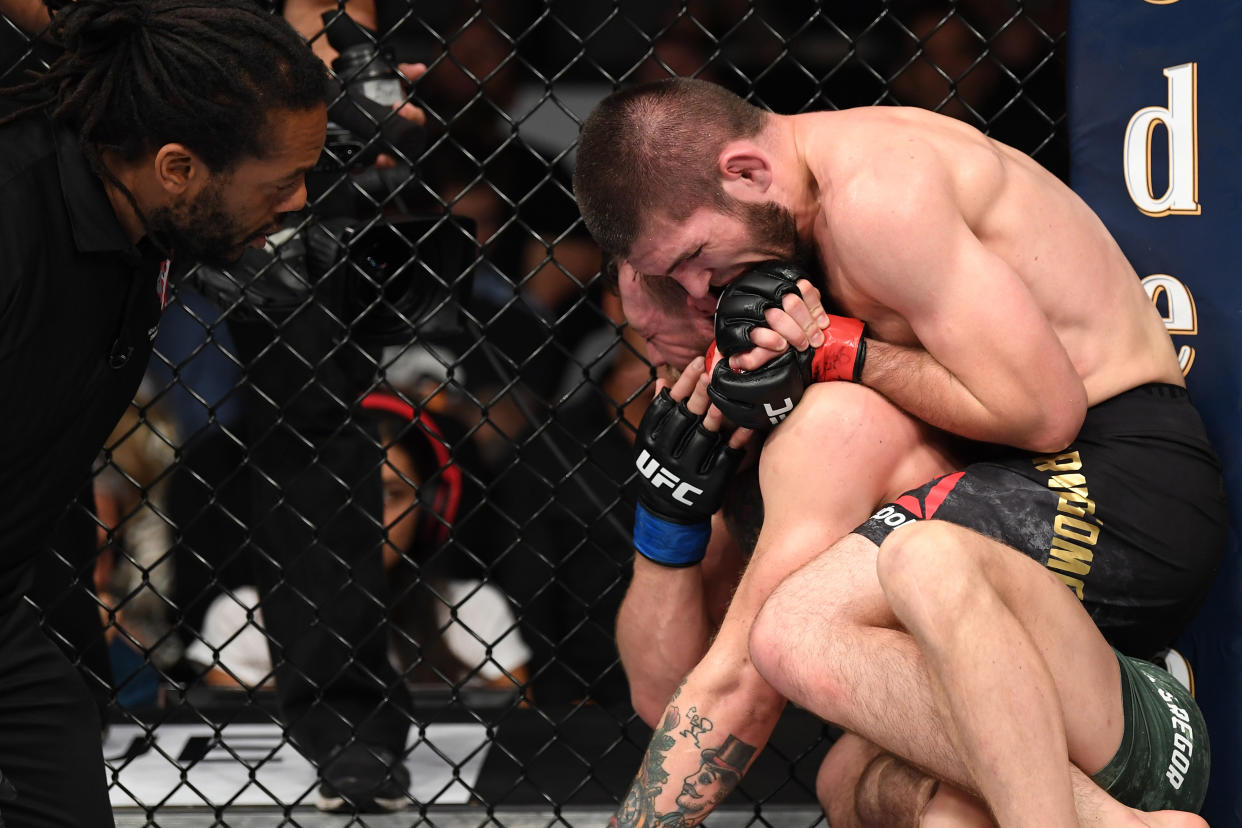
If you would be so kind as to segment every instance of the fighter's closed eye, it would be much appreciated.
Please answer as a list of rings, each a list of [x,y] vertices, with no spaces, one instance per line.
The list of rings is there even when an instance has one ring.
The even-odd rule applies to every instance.
[[[644,287],[652,298],[670,307],[675,305],[679,306],[685,299],[686,291],[679,283],[672,279],[664,276],[653,276],[645,274],[640,274]]]

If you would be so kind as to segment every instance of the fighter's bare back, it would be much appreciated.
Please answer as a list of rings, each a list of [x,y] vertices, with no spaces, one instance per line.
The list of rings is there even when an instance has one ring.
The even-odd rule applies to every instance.
[[[894,247],[910,244],[914,255],[941,250],[948,260],[925,259],[920,270],[909,272],[902,300],[917,309],[920,290],[941,291],[950,280],[984,318],[995,300],[988,278],[1004,278],[1004,269],[954,272],[963,237],[962,224],[986,251],[1020,279],[1057,334],[1084,383],[1089,406],[1144,382],[1184,383],[1165,328],[1134,271],[1102,223],[1080,198],[1031,158],[954,119],[915,108],[875,107],[794,116],[794,128],[811,174],[819,183],[819,211],[812,227],[821,262],[828,272],[828,291],[839,310],[865,320],[874,338],[905,345],[921,344],[908,321],[882,286],[887,276],[878,272],[890,260],[902,261],[903,255],[889,256]],[[928,241],[927,235],[950,240],[948,246]],[[1013,329],[1012,337],[1029,333]]]

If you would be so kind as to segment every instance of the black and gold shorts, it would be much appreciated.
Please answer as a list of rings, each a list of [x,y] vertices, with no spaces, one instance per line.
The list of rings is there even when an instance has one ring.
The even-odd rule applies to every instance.
[[[1127,654],[1148,658],[1169,645],[1206,594],[1225,548],[1228,516],[1220,464],[1186,391],[1178,386],[1151,383],[1126,392],[1089,409],[1078,438],[1067,449],[1054,455],[1038,455],[1009,448],[914,489],[886,505],[854,531],[879,545],[893,530],[912,521],[933,518],[964,526],[1015,548],[1049,568],[1076,593],[1109,642]]]

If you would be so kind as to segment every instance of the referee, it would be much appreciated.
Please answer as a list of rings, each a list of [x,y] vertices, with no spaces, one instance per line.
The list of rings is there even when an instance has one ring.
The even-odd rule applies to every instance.
[[[5,92],[0,106],[0,391],[4,417],[0,440],[0,704],[0,826],[112,826],[100,740],[100,721],[86,686],[23,601],[35,552],[44,548],[54,520],[87,481],[92,462],[139,386],[164,303],[172,256],[221,265],[237,260],[247,244],[261,245],[283,215],[305,205],[304,175],[320,156],[326,124],[324,66],[286,22],[243,0],[77,0],[54,16],[51,33],[65,50],[45,75]]]

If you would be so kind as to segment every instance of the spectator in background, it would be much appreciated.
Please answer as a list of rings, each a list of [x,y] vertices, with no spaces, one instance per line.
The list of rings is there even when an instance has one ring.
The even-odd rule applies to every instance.
[[[476,351],[468,366],[489,420],[477,433],[486,457],[499,467],[511,458],[513,447],[531,427],[519,408],[526,405],[540,417],[551,402],[557,380],[577,341],[600,322],[596,292],[587,287],[600,268],[599,250],[580,226],[566,171],[558,162],[556,149],[532,146],[517,133],[513,110],[520,86],[526,79],[523,61],[513,59],[514,32],[520,31],[520,12],[507,6],[488,4],[482,15],[472,3],[455,3],[452,12],[441,11],[437,32],[443,39],[440,55],[433,55],[418,88],[427,108],[431,148],[423,165],[430,209],[445,209],[475,220],[483,258],[476,272],[472,310],[490,341],[498,346],[504,368],[500,373]],[[515,387],[509,374],[521,378]]]
[[[992,137],[1029,154],[1064,181],[1068,176],[1068,143],[1051,113],[1064,111],[1064,67],[1048,59],[1049,43],[1066,28],[1067,1],[1044,0],[1026,5],[1018,17],[1011,6],[979,0],[965,0],[950,14],[921,0],[905,0],[894,5],[893,13],[910,33],[894,42],[886,74],[890,79],[887,94],[895,103],[933,110],[969,123]]]
[[[450,446],[441,430],[446,419],[416,412],[411,406],[393,394],[375,392],[363,398],[362,407],[377,426],[386,457],[381,471],[385,538],[382,556],[391,594],[387,641],[389,661],[412,690],[478,688],[503,690],[520,696],[527,680],[530,654],[518,631],[515,614],[506,596],[490,583],[458,573],[467,570],[457,559],[465,545],[458,546],[458,517],[468,518],[479,492],[450,456]],[[224,591],[208,608],[199,638],[188,648],[186,656],[207,668],[206,683],[220,687],[259,687],[272,681],[272,669],[259,593],[253,586],[242,586]]]
[[[274,684],[273,670],[259,593],[255,586],[244,585],[224,590],[208,605],[197,635],[186,649],[186,659],[199,667],[203,681],[209,686],[226,689],[267,688]]]
[[[382,471],[386,541],[382,554],[392,596],[389,659],[413,689],[447,686],[496,689],[522,694],[528,677],[529,650],[518,631],[517,620],[508,598],[488,581],[459,576],[457,518],[470,515],[478,492],[450,455],[451,447],[463,445],[460,440],[449,443],[443,431],[445,420],[416,410],[398,397],[377,391],[364,398],[361,405],[375,417],[387,456]]]
[[[375,435],[355,422],[351,404],[372,384],[381,348],[348,323],[325,290],[316,290],[296,312],[271,319],[260,316],[231,322],[234,341],[247,368],[248,390],[243,434],[249,471],[248,540],[275,667],[275,688],[289,737],[321,771],[316,806],[329,811],[394,811],[408,804],[408,774],[404,762],[412,713],[407,693],[386,661],[384,641],[377,633],[385,629],[386,579],[379,559],[382,543],[380,469],[383,458]]]
[[[347,214],[332,213],[320,191],[300,216],[235,270],[260,293],[276,259],[296,270],[294,296],[282,295],[280,308],[254,311],[247,293],[229,317],[230,333],[246,374],[248,394],[243,420],[250,490],[246,542],[255,564],[253,578],[264,613],[264,634],[270,644],[276,694],[289,736],[320,770],[320,783],[314,803],[323,811],[395,811],[409,804],[409,776],[404,760],[413,714],[407,692],[386,660],[384,642],[376,633],[385,629],[386,582],[378,554],[382,545],[379,469],[382,459],[375,437],[353,421],[352,404],[374,381],[384,336],[363,330],[362,316],[344,306],[361,297],[332,292],[347,276],[312,273],[305,239],[334,220],[365,222],[379,211],[371,201],[362,215],[353,215],[356,199],[346,199]],[[276,5],[327,61],[336,55],[323,33],[322,12],[339,12],[338,3],[290,0]],[[235,590],[217,597],[200,631],[209,649],[216,644],[209,622],[229,627],[228,616],[239,608]],[[375,26],[373,2],[349,2],[339,23],[353,32]],[[409,103],[393,102],[391,119],[421,123],[423,112]],[[333,121],[349,113],[352,102],[338,108],[333,94],[328,113]],[[358,169],[336,159],[327,164],[341,178]],[[394,66],[412,81],[422,72],[420,64]],[[376,165],[395,166],[396,158],[381,155]],[[319,174],[326,164],[322,155],[313,169]],[[413,329],[400,331],[402,337],[415,337]]]
[[[629,481],[634,476],[633,441],[637,426],[650,400],[651,367],[640,355],[643,340],[628,326],[623,326],[618,298],[607,292],[602,304],[611,321],[585,340],[561,377],[560,403],[553,409],[545,430],[519,447],[515,460],[495,481],[497,508],[505,514],[513,535],[505,537],[496,571],[502,586],[521,608],[521,630],[532,649],[532,690],[537,704],[594,701],[604,705],[628,705],[628,691],[618,658],[614,633],[616,615],[627,584],[631,557],[635,494]]]
[[[95,569],[95,586],[106,621],[110,655],[118,702],[127,707],[150,705],[159,702],[160,674],[170,669],[182,655],[180,641],[172,632],[168,603],[174,594],[173,531],[167,516],[167,492],[179,437],[172,422],[141,388],[136,402],[126,410],[105,445],[94,480],[100,552]]]

